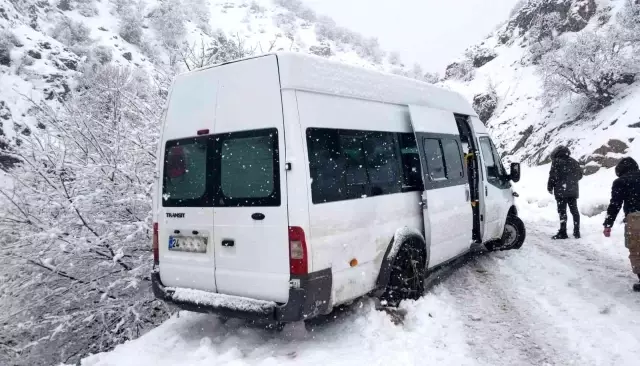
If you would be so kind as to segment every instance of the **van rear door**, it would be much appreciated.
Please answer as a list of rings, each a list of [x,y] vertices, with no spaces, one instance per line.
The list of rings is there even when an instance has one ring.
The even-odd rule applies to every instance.
[[[161,279],[165,286],[189,288],[284,303],[288,300],[290,274],[286,182],[284,163],[284,128],[277,59],[274,54],[195,71],[178,77],[172,89],[163,135],[163,185],[158,205],[160,268]]]
[[[470,194],[466,171],[463,164],[463,155],[457,123],[452,112],[420,106],[410,106],[411,120],[415,135],[422,167],[424,187],[423,198],[423,208],[425,224],[425,238],[430,242],[430,268],[462,254],[469,249],[472,241],[473,215],[470,200]]]
[[[217,289],[220,293],[285,303],[288,299],[290,278],[287,201],[284,141],[285,135],[277,58],[273,55],[228,64],[215,69],[218,73],[219,90],[214,133],[214,184],[215,188],[213,230],[216,268],[215,272]]]
[[[212,180],[213,168],[209,158],[213,150],[210,136],[206,136],[208,130],[212,130],[215,113],[215,106],[217,91],[217,81],[214,74],[203,72],[198,72],[178,76],[172,88],[163,131],[163,139],[159,151],[161,153],[160,178],[161,187],[158,191],[156,199],[157,205],[158,240],[160,277],[165,286],[187,288],[215,292],[215,259],[213,243],[213,200]]]

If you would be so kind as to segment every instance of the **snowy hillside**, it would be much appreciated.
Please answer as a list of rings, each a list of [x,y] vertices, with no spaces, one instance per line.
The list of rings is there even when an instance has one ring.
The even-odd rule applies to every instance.
[[[366,37],[337,25],[331,18],[317,14],[297,0],[182,0],[178,1],[158,0],[141,1],[135,0],[0,0],[0,123],[0,151],[37,125],[33,120],[33,106],[43,100],[53,107],[57,107],[77,85],[77,78],[94,64],[110,64],[169,75],[198,66],[197,51],[208,48],[222,37],[239,44],[244,51],[240,55],[255,54],[281,50],[307,52],[356,65],[424,78],[424,74],[419,66],[405,67],[396,53],[388,54],[380,49],[376,39]],[[9,158],[3,157],[0,165],[9,164]]]
[[[535,164],[549,163],[549,152],[560,143],[569,145],[582,164],[587,165],[586,172],[591,175],[602,166],[610,168],[624,155],[638,156],[640,152],[640,97],[640,65],[638,40],[640,32],[640,5],[630,0],[531,0],[520,1],[511,18],[481,43],[469,48],[465,56],[448,67],[444,85],[465,94],[475,105],[505,154],[512,160]]]

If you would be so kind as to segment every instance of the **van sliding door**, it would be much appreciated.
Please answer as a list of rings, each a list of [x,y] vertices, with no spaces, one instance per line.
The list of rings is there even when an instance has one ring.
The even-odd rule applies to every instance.
[[[425,238],[430,246],[430,267],[440,264],[465,252],[469,249],[472,241],[473,219],[467,173],[463,163],[463,154],[458,127],[453,113],[441,110],[420,106],[410,106],[411,120],[417,143],[422,167],[424,188],[422,203],[423,215],[425,223]]]

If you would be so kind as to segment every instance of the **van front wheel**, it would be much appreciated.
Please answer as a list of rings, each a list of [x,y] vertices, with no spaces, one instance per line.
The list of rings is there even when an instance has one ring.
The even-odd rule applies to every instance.
[[[500,250],[508,250],[519,249],[523,246],[526,236],[526,229],[524,224],[521,219],[517,216],[509,215],[506,220],[504,231],[502,236]]]
[[[423,294],[425,289],[424,284],[426,269],[426,252],[418,239],[410,239],[401,245],[401,247],[392,264],[389,282],[385,290],[380,299],[383,303],[386,302],[386,306],[397,307],[402,300],[412,299],[417,301]]]

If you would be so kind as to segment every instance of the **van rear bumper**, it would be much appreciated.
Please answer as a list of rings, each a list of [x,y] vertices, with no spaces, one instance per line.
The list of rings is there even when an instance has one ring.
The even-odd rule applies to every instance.
[[[246,298],[236,298],[239,300],[255,306],[235,306],[218,301],[208,304],[176,296],[176,290],[164,286],[162,282],[158,271],[154,271],[151,276],[153,292],[156,298],[175,305],[184,310],[195,312],[216,314],[228,317],[252,320],[258,320],[280,322],[293,322],[312,318],[319,315],[328,314],[332,310],[331,303],[332,273],[331,268],[301,276],[291,276],[288,302],[284,304],[274,304],[269,307],[267,302]]]

